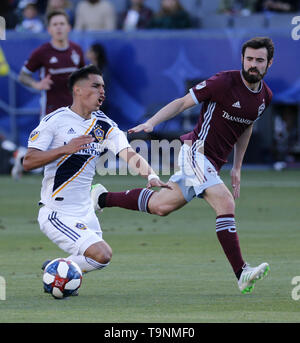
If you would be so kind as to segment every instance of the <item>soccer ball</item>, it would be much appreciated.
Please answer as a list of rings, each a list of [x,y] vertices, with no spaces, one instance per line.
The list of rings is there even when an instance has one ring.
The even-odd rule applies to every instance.
[[[82,279],[82,273],[80,268],[75,262],[62,258],[58,258],[53,260],[47,264],[44,270],[43,277],[43,284],[45,292],[52,294],[53,298],[60,299],[67,297],[71,295],[78,290],[81,285]]]

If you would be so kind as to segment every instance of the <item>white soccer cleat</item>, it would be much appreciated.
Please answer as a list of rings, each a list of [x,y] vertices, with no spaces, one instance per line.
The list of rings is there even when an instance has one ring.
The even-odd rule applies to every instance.
[[[238,286],[240,290],[243,294],[250,293],[252,292],[255,284],[257,280],[260,280],[264,278],[268,273],[270,269],[268,263],[263,263],[256,267],[252,267],[248,264],[245,265],[238,281]]]
[[[93,206],[95,211],[97,211],[97,210],[101,212],[104,210],[102,209],[101,209],[98,203],[98,199],[101,194],[109,192],[108,191],[103,185],[99,184],[94,184],[96,185],[92,185],[91,190],[91,197]]]

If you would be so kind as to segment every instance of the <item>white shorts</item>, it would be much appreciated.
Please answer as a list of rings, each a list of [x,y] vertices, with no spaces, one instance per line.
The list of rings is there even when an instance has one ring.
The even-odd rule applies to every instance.
[[[95,213],[92,209],[86,216],[80,218],[64,214],[53,210],[45,206],[44,206],[39,210],[38,221],[42,232],[61,249],[72,255],[82,255],[89,246],[98,242],[103,241],[101,226]]]
[[[196,149],[194,144],[192,147],[186,144],[183,144],[180,150],[178,157],[178,161],[179,171],[172,175],[169,180],[178,184],[186,201],[189,202],[195,197],[202,197],[204,191],[208,188],[215,185],[223,183],[217,172],[215,168],[209,160],[201,153]]]

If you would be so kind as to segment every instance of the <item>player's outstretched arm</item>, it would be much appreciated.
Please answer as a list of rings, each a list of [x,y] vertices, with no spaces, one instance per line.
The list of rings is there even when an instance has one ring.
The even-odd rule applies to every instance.
[[[195,105],[195,103],[190,93],[181,98],[177,98],[165,106],[161,109],[154,115],[148,120],[144,123],[132,128],[127,131],[130,133],[134,133],[143,131],[148,133],[153,131],[154,127],[163,122],[170,119],[189,108]]]
[[[147,184],[147,188],[158,187],[171,188],[168,184],[162,181],[161,181],[159,177],[143,157],[140,155],[130,147],[131,148],[126,148],[120,151],[119,155],[126,163],[127,161],[128,166],[141,176],[145,178],[147,178],[148,182]]]
[[[40,150],[35,148],[29,148],[23,160],[23,167],[25,171],[30,171],[30,170],[42,167],[52,162],[65,155],[69,155],[77,152],[85,147],[89,144],[94,141],[93,137],[89,135],[84,135],[72,139],[69,143],[60,147],[53,149],[45,151]]]

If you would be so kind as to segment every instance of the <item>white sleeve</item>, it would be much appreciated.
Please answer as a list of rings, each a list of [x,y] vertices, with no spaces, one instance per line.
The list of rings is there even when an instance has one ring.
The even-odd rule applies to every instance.
[[[46,122],[42,122],[30,133],[28,141],[28,148],[35,148],[44,151],[46,151],[52,143],[54,135],[54,130],[52,129],[52,125],[50,125]]]
[[[108,133],[107,134],[105,147],[112,151],[116,156],[121,150],[130,147],[130,145],[124,132],[122,131],[117,127],[112,127]]]

